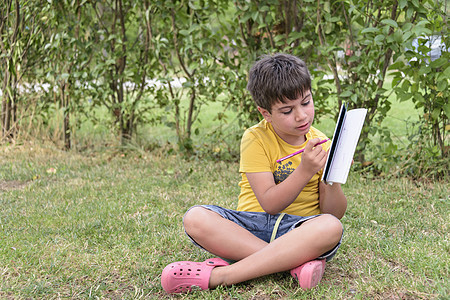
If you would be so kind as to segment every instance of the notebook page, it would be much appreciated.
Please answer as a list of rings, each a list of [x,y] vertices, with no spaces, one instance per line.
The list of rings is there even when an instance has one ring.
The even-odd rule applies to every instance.
[[[333,159],[331,163],[330,170],[328,175],[327,182],[345,183],[346,182],[353,157],[356,148],[367,111],[367,109],[354,109],[349,111],[348,110],[341,130],[340,135]]]

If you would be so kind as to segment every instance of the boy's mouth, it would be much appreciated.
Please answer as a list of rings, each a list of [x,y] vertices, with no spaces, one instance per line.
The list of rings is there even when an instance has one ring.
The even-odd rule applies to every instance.
[[[306,124],[303,124],[297,127],[297,129],[302,130],[304,130],[308,128],[309,127],[309,123],[304,123]]]

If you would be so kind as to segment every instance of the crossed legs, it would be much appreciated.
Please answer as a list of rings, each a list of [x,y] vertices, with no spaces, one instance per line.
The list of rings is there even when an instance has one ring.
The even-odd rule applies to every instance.
[[[276,239],[270,244],[258,238],[235,223],[223,218],[219,214],[202,207],[194,207],[188,211],[184,219],[185,230],[197,243],[210,252],[221,257],[237,261],[236,263],[226,266],[214,268],[211,273],[209,287],[214,288],[220,285],[230,285],[270,274],[289,270],[316,258],[324,253],[333,249],[340,240],[342,233],[342,225],[338,219],[330,215],[322,215],[306,221],[299,227]]]

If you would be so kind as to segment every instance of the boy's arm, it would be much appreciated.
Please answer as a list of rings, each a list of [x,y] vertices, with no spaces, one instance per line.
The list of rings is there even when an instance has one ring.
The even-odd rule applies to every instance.
[[[320,209],[321,213],[328,213],[333,215],[339,219],[343,217],[347,207],[347,201],[341,187],[341,184],[335,183],[332,185],[327,185],[321,181],[319,184],[319,201]]]
[[[309,141],[305,147],[300,165],[282,182],[277,185],[274,180],[272,172],[245,173],[254,193],[264,211],[270,214],[277,214],[292,204],[303,189],[313,176],[315,174],[324,167],[327,155],[326,151],[321,146],[313,147],[321,140],[317,138]]]

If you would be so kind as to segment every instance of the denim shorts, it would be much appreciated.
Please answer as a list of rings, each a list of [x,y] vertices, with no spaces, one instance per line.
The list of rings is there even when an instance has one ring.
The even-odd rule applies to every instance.
[[[247,230],[257,237],[269,243],[272,237],[274,227],[278,220],[279,224],[278,229],[274,237],[277,238],[298,227],[304,222],[318,216],[316,215],[304,217],[295,215],[285,214],[279,222],[280,214],[273,215],[263,212],[255,212],[239,211],[228,209],[213,205],[200,205],[202,207],[217,213],[224,218],[233,222]],[[341,235],[341,239],[337,245],[331,250],[318,257],[318,259],[325,259],[328,261],[332,259],[340,246],[342,239]],[[206,251],[203,247],[196,242],[185,232],[191,241],[198,247]]]

